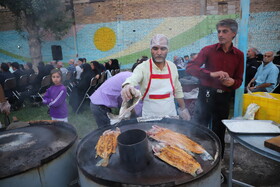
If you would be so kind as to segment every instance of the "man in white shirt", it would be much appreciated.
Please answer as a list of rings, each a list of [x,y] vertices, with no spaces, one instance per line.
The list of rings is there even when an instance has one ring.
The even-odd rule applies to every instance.
[[[140,85],[140,90],[143,96],[143,102],[142,117],[153,117],[176,116],[177,114],[174,99],[174,97],[177,101],[179,106],[178,112],[180,117],[185,120],[189,120],[190,116],[188,111],[185,105],[183,97],[183,93],[181,85],[178,79],[178,71],[174,63],[166,60],[166,58],[168,51],[168,41],[167,37],[162,34],[156,34],[151,40],[150,46],[151,50],[152,58],[144,62],[136,67],[131,77],[128,78],[123,84],[123,88],[121,94],[124,101],[127,101],[133,97],[136,93],[134,86]]]

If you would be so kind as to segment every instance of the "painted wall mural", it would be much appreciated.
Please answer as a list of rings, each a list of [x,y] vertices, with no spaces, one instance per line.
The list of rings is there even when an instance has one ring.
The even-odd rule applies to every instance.
[[[116,41],[116,35],[114,31],[110,28],[106,27],[101,27],[94,33],[93,42],[93,43],[98,50],[103,51],[108,51],[115,47]]]
[[[77,33],[76,42],[74,35],[71,33],[59,41],[55,41],[50,38],[42,44],[43,61],[52,61],[51,45],[61,45],[63,54],[63,62],[67,62],[70,59],[76,57],[76,51],[78,51],[79,57],[85,57],[89,61],[94,60],[105,61],[111,58],[117,58],[121,64],[121,68],[129,68],[139,58],[143,55],[150,56],[149,43],[152,36],[157,33],[164,33],[170,40],[170,51],[167,57],[168,60],[172,60],[174,56],[183,56],[195,52],[199,52],[202,47],[212,44],[217,42],[217,34],[215,28],[216,23],[220,20],[226,18],[232,18],[239,21],[238,15],[217,15],[197,16],[139,20],[81,25],[77,25]],[[278,12],[270,12],[254,13],[250,15],[248,46],[258,48],[262,53],[269,50],[276,51],[280,50],[280,11]],[[27,41],[18,35],[16,31],[0,32],[0,62],[4,62],[15,61],[23,63],[29,60],[29,50]],[[238,45],[238,36],[234,41],[234,45]]]

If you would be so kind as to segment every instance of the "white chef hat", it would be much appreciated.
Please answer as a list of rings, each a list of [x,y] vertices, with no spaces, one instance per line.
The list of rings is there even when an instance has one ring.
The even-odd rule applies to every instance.
[[[151,40],[150,45],[150,49],[151,49],[155,46],[160,45],[158,46],[166,47],[168,50],[168,39],[165,35],[161,34],[156,34],[156,36],[155,34]]]

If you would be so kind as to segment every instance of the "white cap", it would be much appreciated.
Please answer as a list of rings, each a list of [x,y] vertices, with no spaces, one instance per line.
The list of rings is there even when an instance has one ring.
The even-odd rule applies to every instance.
[[[165,35],[161,34],[155,34],[157,35],[153,36],[152,40],[151,38],[150,46],[151,50],[154,46],[158,46],[165,47],[168,49],[168,39]]]

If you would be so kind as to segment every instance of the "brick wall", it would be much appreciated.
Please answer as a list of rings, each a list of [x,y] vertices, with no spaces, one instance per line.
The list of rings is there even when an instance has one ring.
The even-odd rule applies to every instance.
[[[121,20],[126,21],[124,20],[147,19],[152,18],[152,19],[166,17],[195,16],[198,15],[214,15],[235,14],[240,12],[240,0],[165,0],[152,0],[154,1],[146,0],[105,0],[93,3],[88,3],[90,0],[74,0],[74,4],[76,23],[79,24],[90,24],[97,23],[112,22]],[[280,0],[251,0],[250,10],[252,13],[257,12],[263,12],[280,11]],[[0,31],[11,30],[14,28],[14,18],[10,12],[0,9],[0,25],[1,23]]]
[[[121,20],[147,19],[151,18],[172,17],[184,16],[199,15],[200,13],[200,6],[199,1],[191,0],[176,0],[172,1],[166,0],[156,0],[152,1],[148,0],[137,1],[121,0],[117,1],[113,0],[108,0],[104,2],[94,3],[89,3],[75,4],[75,12],[76,22],[79,24],[100,23],[103,22],[111,22]]]
[[[73,29],[61,40],[57,41],[50,37],[46,39],[42,46],[43,61],[48,61],[52,60],[51,51],[51,45],[61,45],[65,60],[73,58],[78,53],[80,57],[85,57],[90,60],[96,60],[103,61],[113,58],[117,58],[122,63],[122,67],[127,67],[142,55],[150,55],[148,42],[151,36],[156,33],[162,33],[171,38],[170,43],[172,47],[167,57],[168,60],[172,60],[174,56],[181,56],[195,52],[199,52],[202,47],[217,42],[215,26],[218,20],[230,17],[239,21],[240,4],[239,0],[174,0],[156,0],[152,1],[148,0],[91,0],[96,3],[87,3],[89,0],[78,0],[74,2],[76,22],[76,35],[74,35]],[[280,0],[251,0],[251,10],[249,24],[248,47],[256,47],[262,52],[279,50],[280,6]],[[11,13],[0,8],[0,42],[0,62],[15,61],[23,63],[25,59],[30,57],[29,50],[28,41],[21,37],[14,29],[14,19]],[[104,37],[95,34],[98,33],[106,33],[105,29],[110,30],[111,38],[116,38],[116,41],[103,41]],[[233,41],[236,47],[238,43],[238,37]],[[102,51],[98,42],[101,38],[102,42]]]
[[[280,11],[280,1],[278,0],[251,0],[250,3],[250,11],[255,13],[260,12],[269,12]]]
[[[79,24],[85,24],[94,23],[109,22],[121,20],[147,19],[152,18],[172,17],[189,16],[200,15],[204,15],[206,11],[206,0],[172,0],[174,1],[166,0],[152,0],[154,1],[146,0],[141,1],[137,0],[118,0],[120,1],[112,0],[108,0],[104,2],[94,3],[75,3],[75,10],[76,22]]]
[[[15,23],[15,19],[16,20],[14,15],[10,12],[6,10],[2,9],[0,9],[0,31],[10,30],[14,30],[15,26],[14,21]]]
[[[84,24],[106,22],[116,21],[120,19],[123,20],[146,19],[152,18],[171,17],[189,16],[200,15],[218,15],[233,14],[240,13],[240,0],[172,0],[174,1],[166,0],[152,0],[154,1],[146,0],[118,0],[120,1],[112,0],[106,0],[105,2],[91,3],[75,3],[75,10],[76,20],[78,24]],[[250,0],[250,11],[253,13],[259,12],[263,12],[280,11],[280,0]]]

